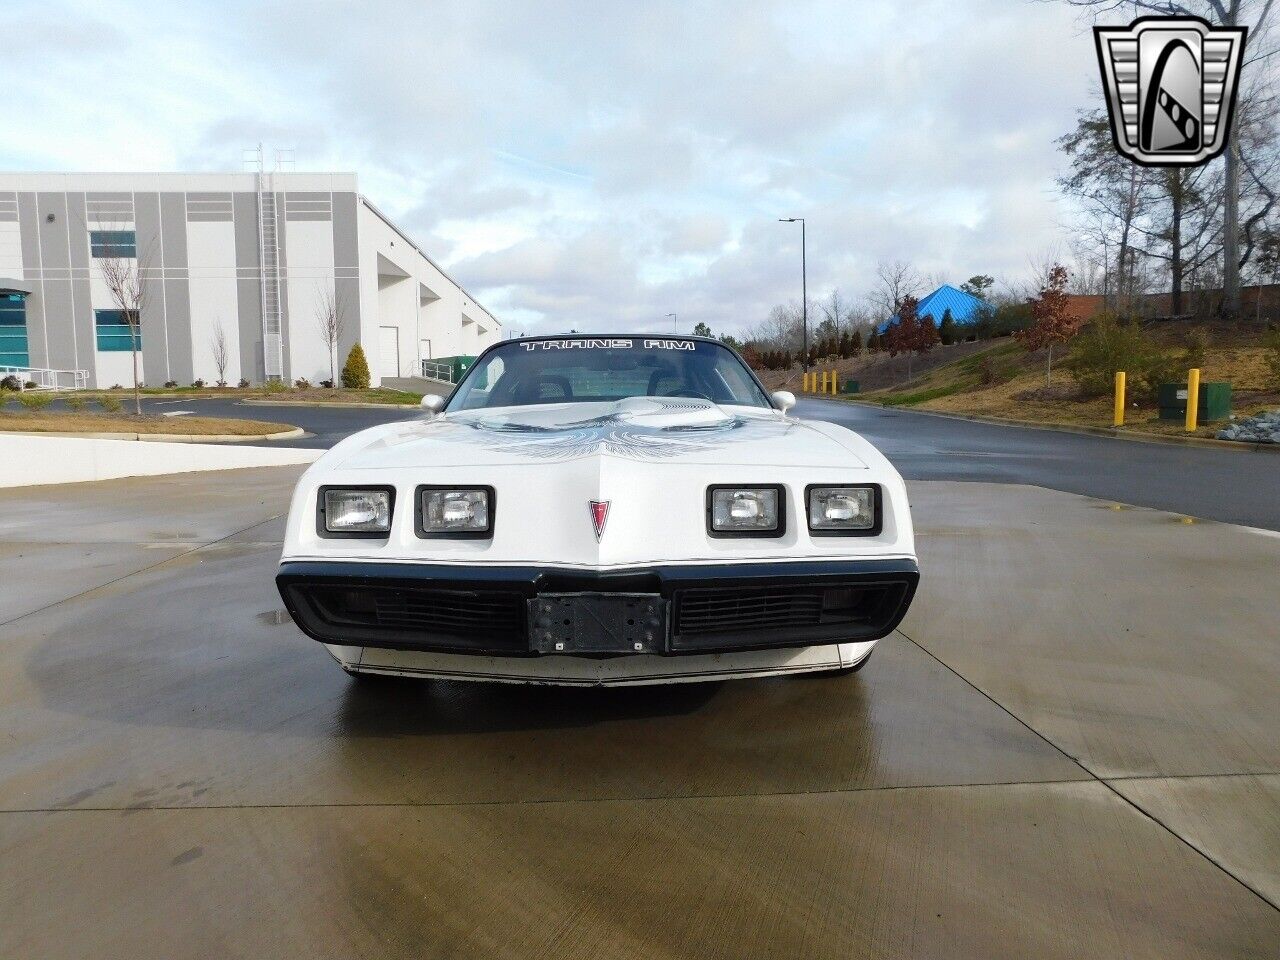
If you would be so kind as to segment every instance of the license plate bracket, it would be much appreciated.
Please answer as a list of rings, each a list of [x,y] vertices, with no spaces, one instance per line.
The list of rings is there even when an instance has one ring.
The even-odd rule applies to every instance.
[[[668,602],[656,594],[638,594],[560,593],[540,595],[528,601],[531,649],[540,653],[557,654],[636,654],[662,652],[665,644]]]

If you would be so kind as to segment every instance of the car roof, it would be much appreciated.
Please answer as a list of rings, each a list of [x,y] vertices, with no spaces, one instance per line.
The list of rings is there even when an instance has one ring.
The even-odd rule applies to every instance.
[[[557,333],[512,337],[497,343],[561,339],[612,339],[693,340],[725,345],[719,338],[691,334],[671,333],[667,334],[651,332],[626,333],[562,332]]]

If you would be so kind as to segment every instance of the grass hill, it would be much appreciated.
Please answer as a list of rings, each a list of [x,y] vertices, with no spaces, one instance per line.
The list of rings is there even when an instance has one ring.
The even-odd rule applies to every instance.
[[[1025,421],[1111,427],[1112,397],[1085,397],[1071,373],[1059,364],[1069,350],[1056,349],[1051,385],[1046,385],[1044,352],[1029,353],[1012,337],[938,347],[913,361],[912,377],[908,380],[906,357],[878,353],[821,365],[818,369],[838,369],[840,380],[859,379],[863,391],[852,399],[894,406]],[[1172,357],[1185,346],[1190,331],[1198,326],[1210,336],[1201,370],[1201,382],[1224,381],[1233,384],[1233,410],[1238,418],[1280,406],[1280,379],[1273,372],[1259,331],[1231,327],[1207,328],[1189,321],[1151,324],[1143,330]],[[1130,395],[1125,427],[1136,432],[1182,433],[1182,423],[1160,420],[1153,398]],[[770,388],[798,390],[802,378],[798,368],[791,371],[766,371],[761,374]],[[1211,437],[1222,424],[1203,425],[1197,433]]]

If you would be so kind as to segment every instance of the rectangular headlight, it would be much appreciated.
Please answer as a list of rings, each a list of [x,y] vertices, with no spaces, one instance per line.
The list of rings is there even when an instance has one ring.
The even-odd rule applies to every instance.
[[[421,487],[419,491],[420,503],[418,527],[420,536],[429,536],[485,537],[491,532],[493,515],[493,490],[486,487]]]
[[[783,531],[783,499],[782,488],[778,486],[738,487],[725,486],[709,488],[709,523],[711,535],[718,535],[780,535]]]
[[[812,486],[807,489],[809,527],[812,532],[820,534],[873,534],[878,532],[880,521],[878,497],[879,491],[876,485],[859,485],[855,486]]]
[[[389,532],[392,513],[393,491],[389,488],[348,488],[326,487],[320,491],[321,525],[322,533],[342,535],[381,536]]]

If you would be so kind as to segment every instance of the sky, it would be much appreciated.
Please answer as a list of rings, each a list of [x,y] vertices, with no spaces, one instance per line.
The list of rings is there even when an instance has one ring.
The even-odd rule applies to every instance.
[[[291,149],[297,170],[358,172],[361,190],[513,331],[648,331],[705,322],[717,333],[740,333],[762,320],[774,304],[800,298],[800,229],[780,217],[806,217],[810,298],[838,287],[850,299],[870,291],[878,262],[899,260],[954,284],[981,272],[1015,284],[1063,246],[1065,214],[1053,180],[1063,168],[1053,140],[1073,127],[1076,110],[1101,105],[1089,22],[1063,4],[1014,0],[926,2],[526,2],[147,2],[8,0],[0,11],[6,49],[0,79],[8,135],[0,143],[0,167],[7,170],[204,171],[240,169],[245,148]]]

